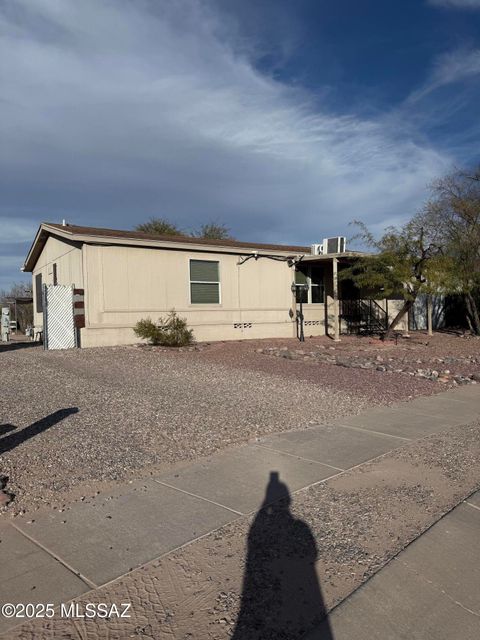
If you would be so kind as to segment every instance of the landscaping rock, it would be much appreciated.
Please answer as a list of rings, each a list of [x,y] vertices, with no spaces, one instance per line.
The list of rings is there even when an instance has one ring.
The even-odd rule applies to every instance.
[[[256,349],[256,352],[292,360],[301,360],[305,362],[313,361],[317,363],[327,364],[349,369],[375,370],[380,373],[391,372],[445,384],[449,383],[453,386],[460,384],[469,384],[480,382],[480,372],[475,372],[469,376],[458,372],[452,373],[450,369],[443,370],[441,374],[436,368],[419,368],[414,365],[432,363],[449,363],[462,366],[471,366],[480,363],[480,359],[473,356],[458,356],[432,357],[431,360],[415,358],[405,362],[403,357],[401,364],[406,364],[400,368],[395,358],[382,355],[370,355],[367,349],[357,349],[354,353],[335,347],[316,344],[315,351],[307,352],[303,349],[290,349],[285,346],[271,347]],[[379,342],[383,347],[386,343]],[[338,353],[331,353],[336,349]],[[429,346],[422,343],[422,346]]]

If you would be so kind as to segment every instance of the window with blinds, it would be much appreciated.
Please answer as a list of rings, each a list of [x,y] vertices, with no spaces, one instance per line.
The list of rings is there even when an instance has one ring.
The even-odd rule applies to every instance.
[[[190,260],[190,298],[192,304],[220,304],[220,299],[219,261],[195,260]]]

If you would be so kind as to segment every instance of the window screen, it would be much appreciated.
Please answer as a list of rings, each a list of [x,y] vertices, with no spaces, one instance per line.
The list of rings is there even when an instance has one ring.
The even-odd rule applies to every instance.
[[[190,260],[190,291],[192,304],[219,304],[220,300],[219,261]]]

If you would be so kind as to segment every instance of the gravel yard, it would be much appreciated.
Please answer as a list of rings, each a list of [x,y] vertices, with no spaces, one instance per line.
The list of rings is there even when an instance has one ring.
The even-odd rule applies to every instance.
[[[12,516],[43,506],[62,508],[63,502],[88,496],[115,483],[142,476],[210,454],[215,451],[264,434],[307,427],[313,423],[327,423],[338,416],[354,414],[369,406],[442,391],[446,385],[428,379],[387,371],[353,368],[309,360],[291,360],[258,352],[270,347],[296,349],[300,344],[292,340],[266,340],[200,345],[197,350],[167,351],[157,348],[122,347],[45,353],[39,346],[0,350],[1,376],[0,417],[0,474],[10,476],[7,487],[16,497],[7,510]],[[470,374],[478,370],[476,358],[480,357],[479,340],[439,335],[431,339],[423,335],[387,345],[364,338],[349,338],[336,345],[324,338],[307,340],[304,349],[322,346],[332,352],[354,355],[359,351],[395,358],[428,361],[445,357],[457,358],[447,367]]]

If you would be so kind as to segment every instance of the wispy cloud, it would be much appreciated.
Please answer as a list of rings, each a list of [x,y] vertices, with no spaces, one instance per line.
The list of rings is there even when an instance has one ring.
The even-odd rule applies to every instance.
[[[417,207],[428,181],[449,168],[453,159],[429,146],[406,122],[386,118],[364,119],[353,114],[343,117],[319,108],[308,92],[292,88],[261,74],[238,48],[231,46],[220,16],[203,1],[185,0],[133,3],[122,0],[36,0],[17,0],[14,11],[8,3],[0,4],[0,78],[3,100],[0,104],[0,182],[4,210],[30,211],[37,205],[42,217],[113,226],[131,226],[151,215],[169,215],[185,227],[197,227],[199,222],[214,218],[225,222],[238,237],[293,242],[315,241],[327,234],[346,232],[348,221],[355,217],[379,224],[410,215]]]
[[[418,101],[439,88],[455,83],[464,81],[475,76],[480,76],[480,50],[477,49],[471,50],[458,49],[444,54],[438,57],[435,61],[429,77],[423,86],[411,94],[410,101]]]

